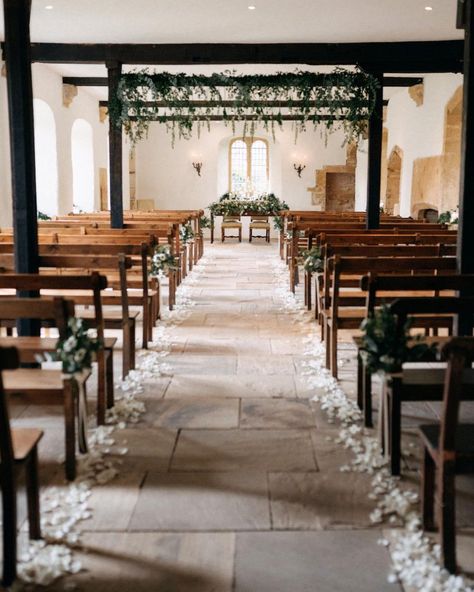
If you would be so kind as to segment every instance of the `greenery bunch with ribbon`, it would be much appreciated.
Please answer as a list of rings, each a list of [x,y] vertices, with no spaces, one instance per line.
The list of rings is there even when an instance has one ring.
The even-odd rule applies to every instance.
[[[211,220],[208,216],[204,216],[204,215],[200,217],[199,221],[199,225],[201,229],[211,228],[212,224]]]
[[[221,119],[227,125],[231,125],[234,135],[237,122],[243,122],[243,135],[253,136],[257,125],[261,124],[274,135],[276,126],[281,128],[286,117],[292,118],[296,136],[310,126],[316,128],[323,123],[328,131],[338,128],[343,129],[348,142],[356,140],[365,132],[366,122],[374,109],[376,93],[379,83],[375,77],[362,71],[338,68],[330,73],[319,73],[303,71],[265,75],[240,75],[230,71],[205,75],[163,72],[155,73],[145,70],[122,74],[116,94],[110,98],[108,107],[111,120],[116,126],[123,128],[133,144],[147,136],[150,123],[156,121],[165,124],[172,135],[173,144],[176,137],[187,139],[191,137],[195,125],[199,136],[202,125],[209,127],[213,118]]]
[[[324,267],[324,263],[321,257],[321,250],[319,246],[316,246],[311,249],[304,251],[302,255],[303,261],[303,267],[305,271],[310,273],[314,273],[322,271]]]
[[[195,234],[190,223],[189,223],[182,226],[181,225],[180,232],[180,239],[183,244],[186,244],[194,239]]]
[[[179,269],[176,257],[171,252],[170,245],[166,244],[167,245],[160,245],[155,248],[153,255],[151,259],[151,263],[149,275],[152,277],[161,277],[170,273],[168,272]]]
[[[83,320],[80,318],[71,317],[68,321],[66,333],[65,337],[58,340],[55,353],[53,359],[62,363],[62,372],[69,374],[73,374],[91,368],[92,362],[96,361],[97,353],[103,347],[103,343],[98,338],[90,336]]]
[[[419,335],[414,336],[410,335],[413,320],[409,317],[400,331],[397,316],[391,312],[389,305],[384,304],[363,321],[360,328],[363,334],[362,339],[362,347],[360,353],[365,364],[370,373],[384,372],[392,373],[401,371],[403,363],[419,361],[423,359],[435,359],[437,344],[428,345],[423,340],[423,336]]]

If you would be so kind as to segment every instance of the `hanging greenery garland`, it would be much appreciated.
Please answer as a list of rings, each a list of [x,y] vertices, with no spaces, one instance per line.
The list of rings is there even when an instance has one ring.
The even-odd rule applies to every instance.
[[[217,118],[231,125],[234,134],[237,122],[243,122],[243,135],[253,136],[257,123],[262,123],[265,129],[274,135],[276,125],[281,128],[286,117],[291,118],[296,135],[311,125],[315,128],[323,123],[327,131],[342,128],[348,141],[355,141],[366,130],[366,122],[373,110],[378,82],[376,78],[359,70],[353,71],[339,68],[330,73],[317,73],[301,71],[268,75],[238,75],[233,72],[215,73],[209,76],[199,75],[160,73],[151,73],[146,70],[123,74],[119,83],[117,94],[109,99],[109,116],[115,125],[123,128],[133,144],[147,136],[150,123],[156,121],[165,124],[172,135],[173,144],[176,137],[190,139],[196,124],[198,136],[203,125],[210,127],[210,122]]]

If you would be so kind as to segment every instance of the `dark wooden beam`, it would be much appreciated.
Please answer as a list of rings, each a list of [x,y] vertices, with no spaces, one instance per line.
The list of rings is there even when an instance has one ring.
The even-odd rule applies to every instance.
[[[367,192],[366,225],[367,229],[375,229],[379,227],[380,213],[381,168],[382,146],[383,118],[383,87],[380,85],[376,92],[376,96],[374,109],[369,120],[368,131],[368,167]],[[382,74],[373,73],[381,81]]]
[[[99,87],[108,87],[108,77],[63,77],[63,84],[68,84],[76,86]]]
[[[458,237],[457,252],[458,272],[463,273],[474,273],[474,178],[473,174],[474,166],[474,11],[473,0],[466,0],[464,9],[465,39],[463,102],[460,188]],[[472,315],[460,316],[457,331],[459,335],[472,335]],[[463,296],[472,296],[474,291],[469,294],[464,292]]]
[[[63,77],[63,84],[68,84],[77,86],[96,87],[104,87],[108,86],[108,79],[105,77]],[[383,80],[383,86],[387,88],[398,87],[410,87],[422,83],[424,78],[420,77],[397,77],[385,76]]]
[[[400,73],[462,72],[463,40],[444,41],[356,43],[286,43],[264,44],[72,44],[36,43],[32,45],[33,60],[37,62],[54,63],[105,63],[109,61],[116,61],[124,64],[165,65],[268,63],[275,64],[346,65],[358,64],[373,71]]]
[[[383,81],[383,87],[385,88],[402,87],[400,88],[415,86],[415,85],[423,83],[423,77],[398,77],[384,76]]]
[[[256,101],[253,105],[260,106],[288,107],[288,103],[285,101]],[[203,106],[201,107],[211,106],[212,103],[208,101],[191,101],[186,103],[196,107]],[[145,106],[156,107],[166,107],[166,103],[162,102],[150,102],[145,103]],[[222,106],[233,107],[233,102],[231,101],[225,101],[219,104]],[[108,107],[108,101],[101,100],[103,101],[99,101],[99,107]],[[388,100],[383,100],[383,105],[387,106],[389,102]],[[292,103],[293,105],[298,104],[298,102],[296,101]]]
[[[4,0],[3,5],[5,32],[5,55],[9,117],[12,187],[15,270],[19,273],[38,273],[37,205],[36,198],[35,159],[32,80],[30,54],[30,26],[31,0]],[[19,333],[23,335],[39,334],[39,326],[37,322],[23,319],[18,324]]]
[[[122,129],[114,125],[109,121],[109,152],[110,194],[111,228],[123,228],[123,192],[122,149]],[[117,62],[107,62],[108,76],[108,94],[109,98],[116,94],[121,74],[121,64]]]

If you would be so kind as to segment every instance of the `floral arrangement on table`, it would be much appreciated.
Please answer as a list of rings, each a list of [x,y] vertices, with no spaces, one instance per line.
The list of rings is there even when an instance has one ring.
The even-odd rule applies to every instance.
[[[412,325],[412,321],[409,317],[400,332],[397,317],[391,311],[389,305],[384,304],[361,323],[360,329],[363,332],[361,354],[363,360],[370,373],[384,372],[388,373],[399,372],[404,362],[415,362],[424,359],[435,359],[437,344],[429,345],[423,342],[423,336],[419,335],[414,336],[410,335],[410,329]]]
[[[459,208],[454,208],[456,209],[449,210],[444,212],[439,215],[438,222],[441,224],[458,224],[459,214]]]
[[[37,220],[42,220],[44,221],[53,219],[49,215],[40,211],[37,211]]]
[[[180,229],[180,239],[183,244],[186,244],[194,239],[195,235],[190,223],[183,225]]]
[[[288,204],[276,197],[274,193],[264,193],[255,198],[241,198],[238,194],[229,192],[222,195],[219,200],[210,204],[208,208],[213,215],[240,215],[247,212],[260,215],[277,216],[277,218],[280,211],[289,209]]]
[[[276,127],[282,128],[285,117],[290,116],[296,136],[310,125],[316,128],[323,124],[327,130],[342,129],[348,142],[355,140],[366,131],[366,122],[374,109],[379,81],[372,75],[359,70],[337,68],[331,73],[321,73],[299,71],[273,74],[239,75],[231,71],[208,75],[161,72],[157,73],[144,70],[122,74],[115,94],[109,98],[109,115],[113,124],[123,128],[133,144],[146,137],[151,121],[163,123],[171,133],[173,144],[177,134],[179,138],[190,139],[195,125],[199,136],[202,126],[209,128],[213,118],[218,117],[227,125],[231,124],[234,135],[237,123],[243,122],[243,135],[253,136],[259,122],[274,135]]]
[[[306,272],[311,273],[316,273],[322,271],[324,267],[324,263],[321,257],[321,250],[319,246],[316,246],[311,249],[303,252],[302,256],[303,260],[303,267]]]
[[[166,244],[167,245],[160,245],[156,247],[151,260],[151,265],[149,275],[152,277],[163,277],[164,275],[168,275],[169,271],[178,269],[176,257],[171,252],[170,245]]]
[[[49,358],[55,361],[60,361],[62,364],[62,372],[69,374],[78,373],[85,369],[91,368],[92,362],[96,361],[97,353],[103,347],[103,343],[96,337],[91,337],[88,332],[83,320],[80,318],[71,317],[68,321],[66,333],[65,337],[58,340],[55,353]]]

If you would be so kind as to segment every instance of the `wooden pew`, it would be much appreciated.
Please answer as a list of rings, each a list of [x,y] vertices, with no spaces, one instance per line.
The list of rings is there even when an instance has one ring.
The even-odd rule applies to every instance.
[[[42,296],[56,297],[61,296],[71,300],[86,296],[93,307],[93,314],[83,315],[88,317],[85,321],[88,326],[96,329],[98,337],[105,347],[97,353],[98,372],[97,405],[97,423],[104,426],[106,417],[106,409],[114,406],[114,386],[113,351],[116,344],[116,338],[104,338],[104,320],[102,308],[102,295],[107,286],[107,279],[95,272],[89,275],[53,275],[29,274],[0,274],[0,309],[3,299],[11,298],[17,292],[32,292],[39,291]],[[16,337],[0,337],[0,346],[5,347],[14,345],[18,348],[22,362],[36,362],[35,354],[55,351],[57,339],[51,338],[14,336]],[[7,326],[13,326],[11,321]],[[124,330],[124,344],[126,339]]]
[[[129,311],[129,298],[127,288],[127,271],[131,266],[131,260],[123,255],[115,256],[86,257],[72,256],[67,257],[59,256],[47,256],[48,258],[40,258],[40,263],[44,266],[42,275],[57,277],[67,277],[67,275],[75,275],[75,271],[82,272],[87,269],[87,276],[92,274],[98,269],[105,275],[110,272],[115,275],[117,268],[120,278],[120,291],[109,291],[101,296],[102,305],[120,306],[120,310],[112,310],[106,309],[103,314],[105,329],[123,330],[123,372],[127,372],[135,367],[135,334],[136,320],[139,313],[134,311]],[[72,292],[72,296],[77,304],[84,306],[94,306],[94,298],[88,290],[77,289]],[[0,271],[14,273],[13,259],[11,255],[0,255]],[[93,322],[96,314],[85,309],[81,314],[87,323]],[[60,295],[62,288],[58,287],[47,293],[51,295]],[[81,262],[85,266],[81,268]]]
[[[434,297],[445,296],[452,296],[454,292],[472,289],[474,282],[474,275],[467,274],[463,275],[458,274],[448,275],[433,275],[421,274],[417,275],[399,274],[381,275],[371,271],[369,274],[362,277],[360,282],[361,290],[366,293],[366,317],[372,314],[382,299],[387,303],[405,298],[424,297],[430,295]],[[359,336],[354,336],[354,341],[358,349],[357,359],[358,363],[357,376],[357,398],[359,406],[363,411],[365,424],[369,428],[372,424],[372,399],[371,376],[365,367],[360,351],[363,339]],[[433,327],[437,324],[428,314],[421,319],[415,320],[415,327],[419,327],[424,324],[428,327]],[[441,318],[444,315],[435,315]]]
[[[337,378],[337,338],[339,329],[358,329],[365,316],[365,296],[361,298],[360,294],[352,295],[349,289],[344,293],[341,285],[343,276],[353,276],[354,281],[360,281],[361,277],[371,271],[379,273],[420,273],[424,271],[429,271],[433,273],[454,273],[456,266],[456,257],[341,257],[337,255],[328,259],[327,274],[325,280],[325,290],[324,309],[322,310],[324,339],[326,347],[326,367],[330,368],[333,376]]]
[[[64,409],[65,429],[65,471],[67,480],[74,480],[76,475],[76,429],[75,424],[79,406],[79,400],[81,389],[85,396],[86,382],[90,375],[90,370],[84,370],[80,376],[64,375],[61,370],[44,370],[37,368],[21,368],[13,370],[4,371],[3,376],[4,391],[9,397],[13,397],[29,404],[61,405]],[[61,335],[65,335],[68,318],[74,315],[74,303],[61,298],[23,298],[19,299],[1,299],[0,304],[0,320],[5,320],[26,318],[43,320],[55,323]]]
[[[401,408],[403,402],[436,401],[442,401],[445,370],[433,368],[425,369],[414,369],[405,368],[398,374],[385,374],[383,380],[381,417],[382,441],[386,453],[390,458],[390,468],[393,475],[400,475],[401,435]],[[406,298],[402,300],[397,300],[390,305],[391,312],[396,315],[399,328],[404,325],[408,316],[423,314],[474,314],[474,298],[446,297],[436,298]],[[462,400],[474,400],[474,384],[465,385],[462,394]]]
[[[25,472],[29,533],[30,539],[41,539],[39,486],[38,475],[38,459],[37,446],[44,433],[40,430],[33,428],[19,428],[11,429],[10,424],[7,400],[2,377],[3,372],[15,370],[19,364],[18,352],[14,347],[0,348],[0,438],[2,517],[3,561],[3,573],[2,584],[7,588],[11,586],[16,578],[17,552],[17,477],[20,470]]]

